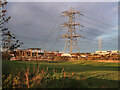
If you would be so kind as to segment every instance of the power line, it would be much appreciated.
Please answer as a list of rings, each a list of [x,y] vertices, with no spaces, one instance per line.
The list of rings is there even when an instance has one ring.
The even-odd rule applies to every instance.
[[[91,35],[89,33],[84,30],[82,31],[88,35]],[[96,41],[96,40],[89,38],[88,40]],[[107,41],[108,44],[112,44],[113,46],[113,43],[108,43]],[[85,37],[84,39],[86,39]],[[92,36],[93,36],[93,35],[92,34]]]
[[[81,19],[78,19],[88,24],[96,26],[103,29],[104,30],[108,28],[106,28],[104,27],[93,23],[86,21],[85,21]],[[108,29],[110,30],[111,30],[113,29]],[[115,31],[115,30],[114,29],[114,31]]]
[[[84,28],[91,30],[93,30],[97,31],[101,33],[110,34],[103,31],[99,31],[99,30],[88,27],[84,26]],[[116,40],[118,40],[112,37],[109,38]],[[85,22],[86,22],[86,21],[85,20]],[[90,24],[90,23],[89,22],[89,24]]]
[[[81,7],[81,9],[83,9],[85,13],[86,12],[86,14],[82,15],[84,17],[94,21],[93,20],[102,24],[108,25],[107,26],[115,27],[113,25],[107,23],[107,22],[103,22],[108,20],[105,20],[105,18],[103,18],[104,21],[101,20],[101,19],[97,19],[101,17],[96,17],[95,19],[94,16],[92,15],[93,17],[92,17],[89,15],[91,12],[90,12],[87,10]],[[88,14],[89,13],[89,14]],[[89,16],[88,15],[89,15]]]
[[[43,50],[45,46],[46,44],[46,43],[50,37],[51,35],[52,37],[52,34],[57,30],[55,28],[60,17],[59,15],[58,17],[53,28],[50,30],[50,32],[47,37],[42,44]],[[57,26],[57,28],[58,28],[58,27]]]
[[[92,30],[100,32],[101,33],[105,33],[105,32],[97,30],[98,29],[94,29],[89,27],[83,27],[89,30],[90,30],[94,31]],[[114,40],[119,40],[114,38],[112,38],[114,37],[108,37]]]
[[[90,39],[87,38],[83,38],[89,41],[86,42],[90,41],[88,42],[91,42],[89,44],[92,43],[97,44],[98,43],[97,40],[92,39],[88,38]],[[103,47],[106,43],[107,46],[112,47],[108,45],[112,45],[112,43],[107,43],[109,42],[105,43],[104,42]],[[87,44],[89,43],[85,43]],[[113,46],[115,46],[114,44]],[[85,42],[85,41],[84,40],[84,42]],[[82,43],[81,42],[81,44],[82,44]]]
[[[96,19],[92,17],[86,16],[88,15],[82,15],[85,17],[92,20],[99,22],[103,24],[105,24],[109,26],[113,27],[113,25],[106,23],[100,20]]]
[[[83,39],[89,40],[90,42],[92,41],[96,41],[97,42],[98,41],[90,38],[86,38],[85,36]],[[87,33],[87,35],[89,35],[89,33],[84,31],[85,33]],[[113,43],[109,43],[107,42],[107,44],[113,44]],[[90,41],[90,40],[92,40]],[[84,41],[85,42],[85,41]]]
[[[95,41],[96,44],[97,42],[96,43],[97,40],[92,39],[88,38],[90,39],[84,38],[82,39],[85,39],[91,42],[91,41]],[[88,32],[84,31],[85,32],[89,34]],[[85,42],[85,41],[84,40],[84,42]],[[106,42],[106,44],[107,44],[107,43]],[[111,46],[111,43],[110,44]]]

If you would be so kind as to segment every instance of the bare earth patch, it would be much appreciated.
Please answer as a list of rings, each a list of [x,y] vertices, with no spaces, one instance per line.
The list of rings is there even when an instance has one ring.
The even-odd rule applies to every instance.
[[[116,63],[120,63],[120,60],[89,60],[92,61],[103,62]]]

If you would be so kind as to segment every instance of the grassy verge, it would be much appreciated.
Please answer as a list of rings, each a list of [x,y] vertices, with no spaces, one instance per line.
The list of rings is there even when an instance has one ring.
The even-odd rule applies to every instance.
[[[34,75],[32,74],[36,72],[37,74],[37,64],[38,62],[39,71],[39,75],[37,76],[41,77],[43,76],[39,76],[40,75],[42,74],[42,70],[44,70],[46,72],[45,70],[47,70],[47,74],[46,74],[42,81],[38,80],[38,84],[36,83],[37,84],[32,86],[35,87],[53,88],[54,87],[59,88],[66,87],[66,88],[70,87],[87,88],[117,88],[118,86],[118,68],[120,68],[117,63],[109,63],[90,61],[85,61],[81,60],[81,61],[61,62],[51,62],[37,61],[39,62],[33,61],[3,61],[2,63],[3,71],[4,79],[3,77],[3,82],[5,81],[7,77],[10,77],[9,75],[11,75],[11,81],[18,73],[18,72],[23,71],[19,74],[24,77],[26,76],[24,75],[27,70],[28,66],[29,68],[29,79],[32,79]],[[61,75],[64,68],[65,75],[64,72],[62,77]],[[13,84],[12,84],[7,87],[13,87]],[[40,84],[41,82],[41,86]],[[4,84],[3,86],[5,86]],[[47,78],[48,77],[50,78]],[[26,82],[26,79],[25,80]]]

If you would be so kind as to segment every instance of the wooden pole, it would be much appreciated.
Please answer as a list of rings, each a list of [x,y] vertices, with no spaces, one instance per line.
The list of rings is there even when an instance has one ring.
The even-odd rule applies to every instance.
[[[37,50],[36,54],[37,58],[35,59],[38,59],[38,47]]]
[[[28,57],[28,50],[26,48],[26,60]]]
[[[30,58],[28,55],[30,55],[29,49],[27,49],[28,54],[27,52],[27,57],[29,60]]]
[[[22,60],[25,59],[23,58],[24,54],[23,50],[21,50],[21,54]]]
[[[26,50],[24,48],[24,57],[26,60]]]
[[[21,58],[21,53],[19,49],[18,53],[19,51],[19,61]]]
[[[31,48],[30,55],[32,61],[32,50]]]
[[[35,49],[33,47],[33,60],[37,60],[34,58],[35,54]]]

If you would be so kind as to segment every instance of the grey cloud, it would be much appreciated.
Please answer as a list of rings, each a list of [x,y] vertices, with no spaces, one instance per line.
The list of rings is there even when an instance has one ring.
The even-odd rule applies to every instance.
[[[18,38],[24,42],[24,43],[28,43],[22,48],[27,48],[29,47],[39,45],[43,45],[40,43],[44,42],[45,43],[46,41],[47,45],[46,48],[52,48],[52,43],[56,42],[56,38],[58,35],[59,30],[54,30],[52,29],[56,29],[58,26],[59,25],[67,19],[62,18],[56,23],[56,21],[58,17],[62,11],[67,10],[72,6],[73,7],[77,10],[80,10],[83,14],[97,19],[110,24],[114,26],[113,27],[108,25],[103,24],[98,22],[81,16],[80,18],[85,21],[91,22],[95,24],[99,25],[105,28],[105,29],[92,25],[86,23],[79,20],[76,21],[79,22],[85,26],[88,27],[95,29],[93,31],[88,29],[82,28],[80,29],[83,29],[83,33],[82,30],[80,33],[79,31],[77,32],[84,35],[88,38],[89,38],[96,40],[98,36],[103,36],[109,33],[102,33],[95,31],[96,30],[105,31],[103,32],[108,32],[112,33],[113,31],[110,29],[112,28],[117,25],[117,17],[114,16],[117,16],[117,13],[114,9],[114,12],[110,11],[115,7],[116,7],[117,3],[91,3],[93,2],[84,3],[80,2],[80,3],[57,3],[58,2],[54,3],[50,2],[51,3],[44,3],[40,2],[38,3],[22,2],[17,3],[11,2],[7,7],[8,11],[8,15],[12,16],[11,20],[10,20],[8,25],[11,29],[12,32],[16,34],[16,37],[18,34]],[[62,50],[64,45],[64,41],[63,43],[63,46],[59,45],[61,46],[58,45],[59,48],[56,47],[55,49],[59,49]],[[92,47],[95,47],[95,44],[92,43],[95,41],[88,41],[89,43],[91,42]],[[87,41],[88,40],[80,39],[84,41],[85,41],[86,45],[88,44]],[[28,42],[33,43],[34,44],[30,46]],[[49,33],[51,33],[50,37],[49,38]],[[87,46],[86,46],[86,48],[91,48]],[[84,31],[84,30],[87,32],[86,34]],[[81,42],[78,43],[81,45]],[[109,42],[109,39],[108,41],[105,42]],[[61,34],[63,34],[62,31]],[[81,47],[80,47],[80,48],[84,49]],[[63,32],[65,32],[64,30]],[[48,37],[48,39],[46,38]],[[114,43],[116,43],[115,41]],[[52,34],[51,32],[52,31]]]

